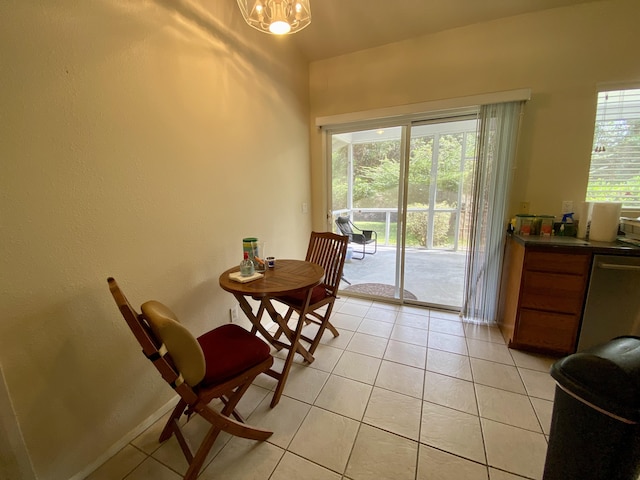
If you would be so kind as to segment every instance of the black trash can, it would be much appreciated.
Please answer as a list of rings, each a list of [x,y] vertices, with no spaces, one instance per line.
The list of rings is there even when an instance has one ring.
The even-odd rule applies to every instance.
[[[557,361],[551,368],[551,376],[557,381],[548,449],[546,459],[543,480],[635,480],[640,478],[640,337],[623,336],[583,352],[574,354]]]

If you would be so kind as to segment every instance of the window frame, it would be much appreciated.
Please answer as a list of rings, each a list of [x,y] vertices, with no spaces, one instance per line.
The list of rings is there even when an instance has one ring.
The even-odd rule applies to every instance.
[[[640,212],[640,185],[633,182],[634,177],[640,179],[640,83],[631,85],[611,85],[598,88],[593,140],[586,195],[586,201],[621,201],[623,205],[622,209],[625,213],[632,212]],[[622,189],[625,181],[629,181],[633,198],[632,202],[625,202],[625,196]],[[593,185],[599,182],[606,182],[608,178],[619,184],[603,191],[604,185],[599,186]],[[628,155],[631,163],[615,162],[622,155]],[[612,174],[603,171],[609,168],[615,170]],[[631,168],[631,174],[624,172],[626,168]]]

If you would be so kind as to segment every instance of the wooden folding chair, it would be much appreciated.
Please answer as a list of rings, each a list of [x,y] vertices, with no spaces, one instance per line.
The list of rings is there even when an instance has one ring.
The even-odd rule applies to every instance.
[[[321,284],[313,288],[305,321],[308,325],[312,323],[319,326],[317,333],[312,338],[302,333],[301,338],[310,344],[308,351],[313,355],[326,329],[330,330],[335,338],[340,334],[329,320],[337,294],[346,256],[347,246],[349,242],[349,237],[327,232],[312,232],[305,260],[322,266],[325,272],[325,277]],[[305,299],[303,293],[295,294],[273,298],[289,307],[284,319],[287,324],[295,311],[299,315],[303,307]],[[282,331],[279,329],[274,337],[278,338]]]
[[[241,437],[256,440],[266,440],[272,432],[245,425],[243,419],[235,409],[238,402],[256,377],[270,368],[273,362],[269,346],[263,341],[235,324],[227,324],[207,332],[196,339],[178,320],[173,312],[160,302],[148,301],[141,306],[142,313],[136,313],[113,278],[109,278],[108,282],[111,293],[121,313],[141,346],[145,355],[180,397],[159,438],[161,443],[175,435],[189,465],[184,480],[195,480],[220,431]],[[196,452],[192,452],[180,427],[179,420],[183,413],[190,417],[196,413],[212,425]],[[221,399],[224,405],[220,412],[212,408],[208,404],[217,398]]]

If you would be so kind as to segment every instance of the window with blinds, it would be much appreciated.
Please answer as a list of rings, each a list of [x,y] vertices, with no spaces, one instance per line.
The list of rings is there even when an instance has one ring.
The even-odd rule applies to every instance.
[[[586,201],[609,201],[622,202],[623,209],[640,210],[640,89],[628,89],[626,90],[602,91],[598,95],[593,148],[592,152]]]

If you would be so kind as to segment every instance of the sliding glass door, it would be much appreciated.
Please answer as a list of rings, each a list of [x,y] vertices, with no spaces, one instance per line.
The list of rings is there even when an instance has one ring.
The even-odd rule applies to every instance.
[[[377,252],[372,244],[366,245],[366,253],[362,254],[362,245],[351,242],[352,257],[345,265],[345,281],[341,286],[346,293],[391,299],[396,301],[459,309],[463,298],[465,259],[468,241],[471,182],[474,158],[476,131],[475,115],[388,126],[382,128],[329,132],[331,189],[330,219],[336,232],[335,219],[339,216],[348,217],[356,229],[374,231],[377,235]]]
[[[347,284],[348,291],[354,293],[400,299],[399,248],[402,244],[400,223],[401,191],[400,187],[403,167],[403,126],[396,127],[351,131],[330,135],[331,155],[331,199],[330,216],[334,231],[338,231],[334,220],[339,217],[345,217],[351,220],[351,229],[357,235],[365,235],[360,231],[372,231],[373,242],[368,244],[350,243],[348,259],[345,266],[343,287]]]
[[[415,293],[419,301],[427,304],[458,309],[462,304],[466,255],[467,251],[471,191],[475,152],[476,124],[475,118],[445,121],[440,120],[411,125],[409,160],[407,175],[406,240],[404,246],[404,289]]]

